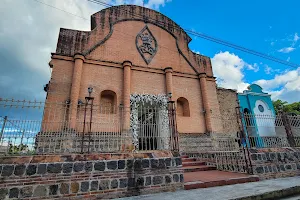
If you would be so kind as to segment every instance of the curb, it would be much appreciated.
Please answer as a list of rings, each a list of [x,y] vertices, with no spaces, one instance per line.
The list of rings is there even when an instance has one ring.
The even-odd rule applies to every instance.
[[[261,194],[254,195],[238,198],[230,199],[233,200],[272,200],[279,199],[284,197],[288,197],[296,194],[300,194],[300,186],[295,186],[293,187],[287,188],[270,192],[268,192]]]

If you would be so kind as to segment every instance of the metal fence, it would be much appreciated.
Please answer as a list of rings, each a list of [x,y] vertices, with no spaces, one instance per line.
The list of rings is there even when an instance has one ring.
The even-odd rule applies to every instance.
[[[124,118],[132,114],[130,108],[97,105],[78,104],[77,111],[76,126],[70,129],[70,120],[71,122],[70,109],[71,105],[67,102],[63,103],[49,103],[33,101],[21,101],[10,99],[0,99],[0,154],[44,154],[67,153],[113,152],[117,152],[137,150],[172,150],[177,139],[176,138],[176,120],[174,120],[175,110],[166,108],[163,111],[155,107],[140,107],[137,115],[138,121],[138,136],[139,144],[136,150],[133,144],[132,127],[126,127]],[[162,112],[165,112],[163,119]]]
[[[245,136],[247,144],[250,148],[269,148],[292,147],[300,147],[300,116],[290,116],[285,113],[278,115],[257,115],[247,114],[243,115],[243,122],[245,129],[244,131],[246,132]]]

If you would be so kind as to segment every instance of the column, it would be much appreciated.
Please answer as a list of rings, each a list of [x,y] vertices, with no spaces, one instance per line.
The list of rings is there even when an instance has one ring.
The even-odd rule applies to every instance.
[[[74,57],[74,67],[73,71],[72,82],[70,98],[71,103],[70,106],[70,122],[69,126],[71,129],[75,129],[76,128],[77,110],[78,105],[78,101],[80,90],[81,78],[83,63],[85,59],[83,55],[79,54],[75,54]]]
[[[206,132],[210,133],[212,132],[211,117],[211,111],[209,103],[207,90],[206,77],[206,73],[201,73],[200,75],[199,73],[200,83],[201,93],[203,105],[205,112],[205,118]]]
[[[164,69],[166,78],[166,90],[167,94],[170,93],[174,94],[173,93],[173,86],[172,75],[173,69],[170,67],[168,67]]]
[[[132,63],[129,61],[124,61],[123,64],[124,75],[123,80],[123,96],[124,114],[124,130],[126,131],[130,129],[130,103],[131,85],[131,71]]]

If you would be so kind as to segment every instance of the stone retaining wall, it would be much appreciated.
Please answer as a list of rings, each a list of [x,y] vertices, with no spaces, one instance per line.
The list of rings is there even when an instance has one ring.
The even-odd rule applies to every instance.
[[[81,198],[92,199],[113,198],[151,193],[167,191],[173,191],[183,188],[183,172],[181,168],[181,159],[178,157],[174,157],[169,153],[145,153],[143,154],[96,154],[92,155],[40,156],[12,157],[4,157],[0,159],[0,171],[1,175],[0,190],[0,199],[83,199]]]
[[[202,133],[179,133],[179,146],[180,151],[185,153],[196,152],[206,152],[211,150],[213,146],[211,138],[209,135],[206,135]]]
[[[262,149],[250,149],[251,155],[250,154],[254,174],[258,175],[262,179],[278,178],[283,177],[296,176],[300,175],[300,148],[271,148],[269,149],[266,148]]]

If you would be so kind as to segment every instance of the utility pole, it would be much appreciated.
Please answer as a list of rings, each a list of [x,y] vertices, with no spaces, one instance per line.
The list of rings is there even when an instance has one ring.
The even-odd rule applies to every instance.
[[[4,120],[1,130],[0,135],[0,142],[1,142],[4,131],[4,129],[6,125],[7,119],[7,115],[6,117],[5,115]]]

